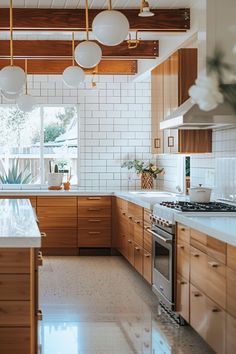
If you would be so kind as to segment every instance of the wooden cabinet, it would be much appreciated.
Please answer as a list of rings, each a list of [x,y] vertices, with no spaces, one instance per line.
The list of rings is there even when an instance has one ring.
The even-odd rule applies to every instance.
[[[176,312],[177,312],[189,323],[190,320],[189,315],[190,317],[189,302],[189,282],[179,274],[177,274],[177,285],[176,304]]]
[[[137,271],[142,275],[143,273],[143,248],[139,245],[136,243],[134,243],[134,266]]]
[[[38,265],[37,264],[37,250],[24,248],[25,249],[6,249],[2,248],[0,251],[0,306],[0,352],[6,354],[37,354],[37,314],[38,310],[37,291],[38,287],[37,282]]]
[[[190,228],[180,223],[178,223],[177,226],[177,234],[178,242],[182,242],[181,241],[186,243],[190,243]]]
[[[217,354],[225,354],[225,336],[226,318],[226,314],[224,310],[211,300],[202,292],[195,287],[191,285],[190,290],[190,324],[207,342],[214,350]]]
[[[190,247],[187,243],[181,242],[177,242],[177,273],[179,273],[179,274],[187,279],[189,279],[190,267]]]
[[[152,153],[156,154],[167,153],[204,153],[212,151],[212,130],[189,130],[167,129],[163,131],[160,130],[160,122],[169,116],[183,103],[189,98],[188,90],[194,83],[197,76],[197,48],[182,48],[174,53],[162,63],[152,70],[151,77],[151,87],[152,91],[151,95],[152,117]]]
[[[146,281],[150,284],[152,284],[152,254],[148,252],[144,249],[143,252],[143,276]]]
[[[206,270],[207,272],[207,255],[199,250],[191,246],[190,255],[190,265],[191,269],[190,278],[190,282],[197,287],[203,291],[206,291],[207,287]]]
[[[111,221],[112,201],[111,197],[105,196],[88,196],[84,197],[78,197],[78,248],[104,248],[111,247]]]
[[[236,352],[236,318],[232,316],[229,314],[227,314],[226,323],[226,354],[235,354]]]
[[[226,324],[226,354],[234,354],[236,351],[236,335],[235,337],[236,329],[236,247],[231,245],[227,245],[227,273],[226,297],[227,295],[226,304],[227,317]]]

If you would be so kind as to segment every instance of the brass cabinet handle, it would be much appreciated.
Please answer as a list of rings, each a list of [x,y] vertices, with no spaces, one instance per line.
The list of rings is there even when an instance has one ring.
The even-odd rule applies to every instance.
[[[88,222],[94,223],[101,222],[101,220],[99,219],[89,219]]]
[[[199,297],[203,295],[198,292],[194,292],[193,294],[195,297]]]
[[[221,312],[222,311],[218,308],[216,307],[212,309],[212,312],[217,313],[217,312]]]
[[[43,319],[42,311],[40,310],[38,310],[37,313],[37,317],[38,321],[42,321]]]
[[[174,147],[174,136],[169,136],[168,139],[168,147]]]
[[[90,231],[89,234],[92,235],[96,235],[102,233],[98,231]]]
[[[147,258],[150,258],[150,254],[145,254],[143,255]]]
[[[87,197],[87,200],[101,200],[101,197]]]
[[[88,208],[88,211],[101,211],[103,209],[99,208]]]
[[[188,282],[182,281],[180,281],[180,285],[186,285],[187,283]]]
[[[185,228],[181,228],[181,231],[185,232],[183,231],[187,230]]]
[[[139,251],[140,251],[140,248],[139,247],[135,247],[136,250]]]
[[[178,248],[182,249],[186,248],[182,245],[177,245]]]
[[[141,221],[137,220],[135,220],[135,223],[139,225],[141,224]]]
[[[197,257],[201,256],[197,253],[191,253],[193,257],[199,258]]]
[[[121,214],[125,216],[127,214],[125,212],[121,212],[123,213]]]
[[[132,220],[132,216],[128,216],[129,219]]]
[[[161,139],[159,138],[155,138],[154,141],[154,148],[156,148],[157,149],[161,147]]]
[[[48,235],[44,232],[40,232],[41,236],[42,237],[46,237]]]
[[[129,243],[132,243],[132,240],[128,240]]]
[[[208,263],[211,267],[216,268],[220,266],[219,263],[212,261],[213,262],[208,262]]]
[[[150,228],[149,226],[145,226],[144,228],[146,231],[151,229]]]

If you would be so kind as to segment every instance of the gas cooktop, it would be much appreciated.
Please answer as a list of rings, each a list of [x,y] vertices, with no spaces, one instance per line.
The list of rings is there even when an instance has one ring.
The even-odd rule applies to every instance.
[[[159,204],[168,208],[169,208],[182,212],[205,212],[217,213],[224,212],[228,213],[232,212],[236,212],[236,206],[235,206],[228,204],[219,202],[199,203],[183,201],[179,201],[175,202],[163,202]]]

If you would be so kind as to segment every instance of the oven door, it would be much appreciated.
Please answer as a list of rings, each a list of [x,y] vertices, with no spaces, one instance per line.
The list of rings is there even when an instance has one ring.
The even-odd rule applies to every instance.
[[[157,227],[153,226],[152,228],[153,242],[153,290],[161,299],[168,307],[169,305],[172,309],[174,305],[174,295],[173,291],[174,279],[173,280],[174,272],[174,236],[162,230]]]

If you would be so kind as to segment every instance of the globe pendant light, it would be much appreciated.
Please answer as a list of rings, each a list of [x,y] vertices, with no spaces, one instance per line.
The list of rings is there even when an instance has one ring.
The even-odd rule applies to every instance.
[[[25,83],[25,74],[22,68],[13,65],[13,13],[12,0],[10,0],[10,58],[11,56],[10,66],[8,66],[4,67],[1,71],[1,87],[4,92],[11,94],[15,94],[21,91],[22,90]]]
[[[129,24],[128,20],[125,15],[124,15],[119,11],[112,10],[111,0],[109,0],[109,5],[108,10],[100,12],[94,19],[92,26],[93,32],[97,40],[101,43],[108,46],[115,46],[119,44],[125,40],[128,35],[129,31]]]
[[[89,40],[89,31],[88,10],[88,0],[86,0],[86,40],[80,43],[75,49],[75,59],[76,61],[81,67],[86,68],[92,68],[98,65],[101,60],[102,56],[102,51],[100,47],[96,42],[92,41]]]
[[[19,92],[20,93],[11,94],[6,92],[2,90],[1,89],[1,93],[4,98],[9,101],[13,101],[17,99],[17,97],[18,99],[21,93]]]
[[[78,88],[81,83],[84,82],[85,78],[85,74],[83,70],[80,67],[76,66],[75,65],[75,59],[74,40],[74,33],[72,33],[72,66],[67,67],[64,71],[62,75],[63,80],[66,85],[70,88]]]
[[[25,74],[26,78],[25,83],[25,94],[21,95],[17,100],[17,105],[19,109],[23,112],[27,113],[32,111],[35,107],[36,106],[36,102],[35,97],[31,96],[33,95],[28,94],[27,74],[27,60],[25,60]]]

